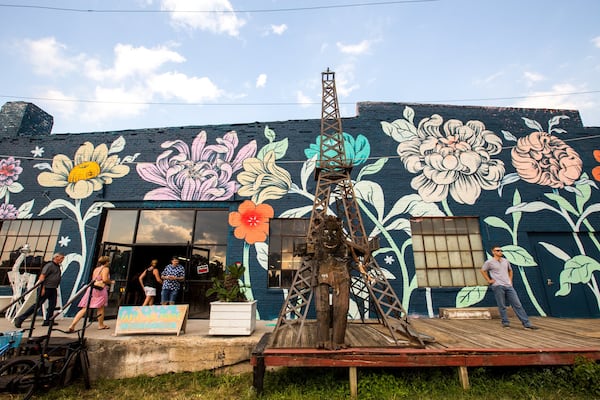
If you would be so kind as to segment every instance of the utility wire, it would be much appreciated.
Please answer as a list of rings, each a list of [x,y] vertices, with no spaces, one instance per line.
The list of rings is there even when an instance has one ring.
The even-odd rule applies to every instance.
[[[7,4],[0,4],[1,8],[13,8],[34,9],[63,12],[84,13],[173,13],[229,13],[233,14],[238,13],[262,13],[285,12],[311,11],[315,10],[332,9],[372,6],[378,6],[417,3],[421,3],[436,2],[441,0],[399,0],[397,1],[387,1],[359,3],[309,6],[284,8],[262,9],[232,10],[184,10],[162,9],[90,9],[76,8],[56,7],[37,5]]]
[[[40,97],[20,96],[0,94],[0,98],[35,100],[60,102],[83,103],[110,104],[127,105],[152,105],[175,106],[294,106],[321,105],[321,102],[270,102],[226,103],[219,102],[213,103],[185,102],[133,102],[100,100],[82,99],[68,99],[62,98]],[[600,90],[592,90],[588,91],[570,92],[531,95],[514,96],[502,97],[476,98],[451,99],[433,100],[420,100],[409,102],[402,103],[425,103],[472,102],[483,101],[506,100],[513,100],[529,98],[537,98],[592,94],[600,93]],[[348,105],[354,105],[358,103],[364,103],[370,101],[361,101],[357,102],[339,102],[339,104]],[[373,103],[384,103],[388,101],[377,100]],[[390,101],[388,102],[399,102],[397,101]]]
[[[20,156],[4,154],[0,154],[0,158],[7,158],[11,157],[14,159],[42,162],[47,161],[51,162],[54,158],[26,156]],[[361,161],[376,161],[382,159],[400,159],[401,155],[389,155],[360,158]],[[585,136],[565,139],[560,139],[566,142],[591,140],[600,138],[600,135],[589,135]],[[277,160],[277,164],[303,164],[308,160],[279,160]],[[124,164],[130,165],[145,164],[152,164],[152,161],[135,161],[123,163]],[[501,150],[511,150],[517,145],[512,145],[510,146],[502,146]],[[244,161],[252,163],[253,162],[260,163],[263,161],[257,160],[258,161],[248,160]],[[76,160],[72,159],[70,161],[74,162]],[[318,160],[314,161],[318,163]]]

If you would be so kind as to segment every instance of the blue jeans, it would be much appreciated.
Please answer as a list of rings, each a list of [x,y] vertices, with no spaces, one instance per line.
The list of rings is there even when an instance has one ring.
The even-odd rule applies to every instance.
[[[167,289],[163,288],[161,291],[161,304],[175,304],[176,299],[179,291],[178,289]]]
[[[493,285],[492,288],[498,307],[503,325],[508,325],[509,321],[507,315],[506,306],[510,305],[521,322],[526,327],[532,326],[525,311],[514,288],[511,286]]]

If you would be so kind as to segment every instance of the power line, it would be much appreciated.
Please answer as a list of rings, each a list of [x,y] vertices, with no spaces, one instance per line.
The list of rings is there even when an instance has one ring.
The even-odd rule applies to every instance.
[[[0,158],[7,158],[11,157],[15,159],[42,162],[46,161],[48,162],[52,162],[54,158],[43,157],[23,156],[4,154],[0,154]],[[359,160],[370,161],[376,161],[380,159],[401,159],[400,155],[397,154],[393,155],[374,156],[362,158]],[[600,135],[589,135],[587,136],[563,139],[564,142],[581,141],[592,140],[600,138]],[[277,160],[277,164],[303,164],[308,160],[279,160]],[[152,161],[133,161],[124,163],[127,165],[148,164],[152,164]],[[503,146],[500,148],[504,151],[513,149],[517,145],[512,145],[508,146]],[[252,162],[261,163],[261,161],[246,160],[246,162]],[[74,158],[69,161],[75,162]]]
[[[0,94],[0,98],[61,102],[78,103],[106,104],[125,105],[150,105],[173,106],[225,106],[229,107],[244,106],[306,106],[321,105],[321,102],[255,102],[241,103],[233,102],[229,103],[221,102],[210,103],[192,102],[144,102],[122,101],[99,100],[85,99],[72,99],[45,97],[19,96]],[[529,98],[540,98],[592,94],[600,93],[600,90],[589,90],[591,91],[568,92],[516,96],[500,97],[476,98],[425,100],[420,100],[404,103],[456,103],[503,100],[513,100]],[[339,102],[339,104],[348,105],[354,105],[365,101],[353,102]],[[380,103],[388,101],[378,100],[374,102]]]
[[[83,13],[144,13],[148,14],[153,13],[229,13],[233,14],[238,13],[259,13],[282,12],[313,11],[313,10],[334,9],[371,6],[397,5],[400,4],[436,2],[441,0],[398,0],[396,1],[387,1],[329,5],[309,6],[285,8],[263,9],[231,10],[184,10],[154,9],[90,9],[76,8],[56,7],[37,5],[5,4],[0,4],[0,7],[7,8],[16,8],[33,9],[62,12]]]

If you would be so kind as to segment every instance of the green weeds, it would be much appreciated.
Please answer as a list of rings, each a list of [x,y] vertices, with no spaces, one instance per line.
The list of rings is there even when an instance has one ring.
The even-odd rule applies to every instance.
[[[520,399],[575,400],[600,399],[600,364],[580,358],[573,366],[555,367],[490,367],[469,369],[470,389],[465,391],[461,388],[456,368],[440,368],[398,369],[358,368],[358,391],[360,400],[389,400],[408,399],[439,400],[468,399]],[[265,376],[263,394],[259,395],[252,389],[252,373],[232,375],[208,371],[170,374],[153,377],[144,376],[135,378],[118,380],[102,380],[94,383],[91,390],[86,391],[80,383],[61,389],[54,389],[36,397],[42,399],[65,399],[176,400],[185,399],[296,400],[319,399],[335,400],[348,399],[350,395],[348,368],[283,368],[275,371],[268,371]],[[2,395],[0,399],[17,399],[9,395]]]

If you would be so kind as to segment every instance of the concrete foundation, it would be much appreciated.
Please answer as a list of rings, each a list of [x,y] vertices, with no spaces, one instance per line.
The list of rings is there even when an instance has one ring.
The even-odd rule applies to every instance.
[[[127,336],[113,336],[115,321],[106,322],[112,329],[98,331],[96,322],[86,330],[91,379],[96,380],[100,378],[109,379],[129,378],[143,375],[154,376],[174,372],[188,372],[219,369],[231,369],[236,372],[251,371],[250,360],[252,351],[262,336],[273,329],[275,321],[257,321],[254,333],[248,336],[220,336],[208,335],[209,327],[209,320],[188,320],[185,333],[178,335],[163,335],[143,334]],[[16,329],[4,318],[0,318],[0,332],[10,331]],[[67,329],[71,319],[62,319],[56,329]],[[40,326],[35,329],[34,337],[46,334],[47,329]],[[69,334],[55,330],[52,336],[66,336]],[[28,327],[29,321],[25,321],[23,328]]]

